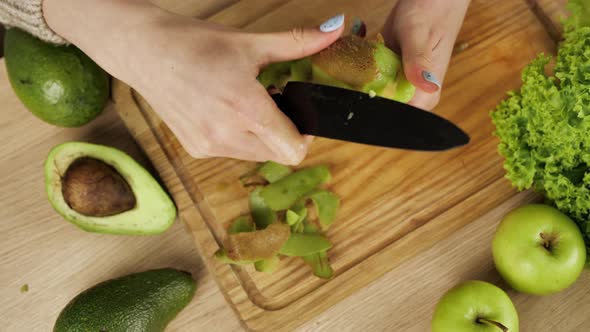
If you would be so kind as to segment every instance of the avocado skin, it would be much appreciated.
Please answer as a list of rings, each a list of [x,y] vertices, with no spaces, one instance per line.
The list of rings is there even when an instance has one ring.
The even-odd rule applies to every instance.
[[[108,74],[79,49],[72,45],[54,45],[43,41],[17,28],[11,28],[6,31],[4,40],[5,62],[9,80],[16,95],[32,114],[51,125],[63,127],[78,127],[87,123],[97,117],[105,108],[109,95],[109,79]]]
[[[188,272],[181,271],[169,268],[164,268],[132,274],[100,283],[84,291],[69,302],[60,314],[54,326],[53,332],[162,332],[168,324],[192,299],[196,290],[196,283]]]

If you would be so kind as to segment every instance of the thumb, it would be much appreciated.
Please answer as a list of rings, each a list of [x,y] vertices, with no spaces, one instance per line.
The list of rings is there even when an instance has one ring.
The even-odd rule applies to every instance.
[[[399,44],[402,55],[402,59],[404,72],[408,80],[419,89],[429,93],[434,93],[440,90],[441,84],[438,78],[441,73],[437,73],[435,64],[433,62],[433,50],[436,46],[437,41],[432,39],[429,26],[428,24],[417,24],[412,26],[411,33],[403,33],[398,36]]]
[[[307,29],[297,28],[287,31],[272,33],[265,33],[256,35],[256,48],[263,66],[270,63],[299,59],[316,53],[327,47],[339,38],[343,31],[344,23],[344,15],[340,14],[329,19],[317,28]]]

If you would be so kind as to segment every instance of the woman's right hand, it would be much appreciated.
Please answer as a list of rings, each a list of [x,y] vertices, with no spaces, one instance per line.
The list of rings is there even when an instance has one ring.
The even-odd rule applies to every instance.
[[[289,119],[282,113],[256,78],[260,70],[270,63],[298,59],[322,50],[337,39],[342,33],[343,17],[337,17],[321,29],[295,29],[286,32],[253,34],[165,12],[149,4],[135,1],[93,0],[45,0],[44,7],[46,20],[52,29],[79,47],[109,73],[130,85],[145,98],[175,135],[189,154],[195,158],[224,157],[256,161],[273,160],[284,164],[297,165],[305,157],[310,139],[301,135]],[[92,8],[100,13],[84,16],[84,8]],[[119,22],[111,16],[120,17]],[[66,12],[60,8],[69,8]]]
[[[457,36],[462,25],[470,0],[454,0],[450,1],[434,0],[399,0],[392,10],[384,26],[383,33],[387,45],[402,55],[402,60],[405,74],[409,81],[417,87],[416,93],[410,104],[423,109],[431,110],[438,104],[442,87]]]

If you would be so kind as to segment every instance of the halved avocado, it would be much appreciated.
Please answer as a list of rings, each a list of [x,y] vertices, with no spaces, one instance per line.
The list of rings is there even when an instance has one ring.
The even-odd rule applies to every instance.
[[[130,235],[150,235],[162,233],[172,225],[176,217],[176,206],[169,196],[151,174],[126,153],[112,147],[82,142],[66,142],[51,149],[44,166],[46,191],[53,208],[68,221],[82,229],[91,232]]]

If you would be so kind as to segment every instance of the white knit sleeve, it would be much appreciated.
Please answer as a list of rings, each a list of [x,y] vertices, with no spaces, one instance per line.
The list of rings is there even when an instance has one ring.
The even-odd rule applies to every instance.
[[[57,44],[65,44],[68,42],[49,28],[43,16],[42,5],[42,0],[0,0],[0,22],[4,24],[7,28],[16,27],[21,29],[45,41]]]

